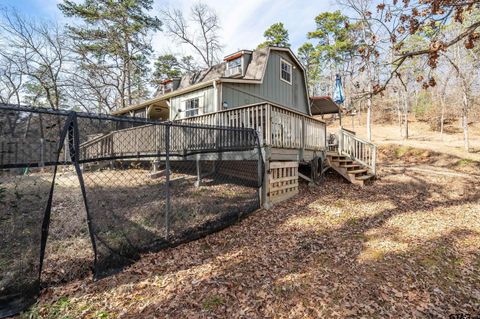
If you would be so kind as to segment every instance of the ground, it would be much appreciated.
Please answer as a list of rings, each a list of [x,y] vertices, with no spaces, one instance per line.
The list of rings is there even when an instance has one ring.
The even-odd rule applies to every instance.
[[[299,195],[269,210],[259,210],[227,229],[181,246],[146,255],[138,262],[116,275],[94,282],[88,277],[44,290],[38,304],[22,317],[71,318],[310,318],[326,317],[331,318],[359,317],[372,318],[447,317],[451,314],[480,315],[480,187],[479,162],[429,150],[396,145],[381,146],[379,178],[370,186],[362,188],[348,184],[332,172],[322,184],[311,188],[303,184]]]
[[[480,161],[480,122],[474,122],[469,125],[470,145],[470,152],[465,152],[463,141],[463,131],[459,126],[458,122],[451,123],[446,125],[444,135],[431,130],[428,123],[411,119],[409,123],[409,138],[405,139],[401,136],[399,126],[395,124],[382,123],[373,123],[372,136],[373,142],[378,145],[400,144],[404,146],[418,148],[438,152],[468,160]],[[351,116],[343,120],[344,127],[353,130],[361,137],[366,138],[365,116],[362,116],[359,123],[357,118],[352,126]],[[333,124],[338,128],[338,121]]]

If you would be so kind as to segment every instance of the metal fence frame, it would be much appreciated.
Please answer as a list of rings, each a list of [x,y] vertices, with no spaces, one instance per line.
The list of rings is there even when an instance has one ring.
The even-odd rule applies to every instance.
[[[153,121],[148,119],[130,118],[99,114],[91,114],[72,111],[47,109],[24,106],[0,104],[0,111],[21,112],[47,114],[64,118],[64,125],[61,131],[56,152],[56,161],[52,162],[6,163],[0,162],[0,169],[44,167],[49,166],[53,167],[52,181],[45,209],[41,230],[40,255],[38,278],[40,282],[51,217],[52,200],[55,189],[55,181],[59,165],[73,165],[80,185],[81,194],[85,207],[88,228],[94,256],[95,275],[97,270],[97,248],[95,236],[92,227],[92,218],[88,205],[87,194],[82,169],[82,164],[101,161],[122,160],[128,158],[148,159],[161,157],[165,159],[166,168],[165,183],[166,187],[165,238],[169,239],[171,209],[170,178],[170,160],[172,156],[190,156],[198,154],[233,152],[252,150],[257,154],[258,165],[257,196],[261,196],[259,190],[263,182],[263,171],[264,167],[259,136],[254,129],[178,123]],[[165,149],[158,149],[154,152],[125,156],[115,156],[95,158],[83,158],[80,149],[81,145],[79,127],[79,122],[84,119],[122,123],[157,126],[165,128]],[[215,132],[226,132],[234,136],[248,136],[248,139],[239,139],[238,141],[247,143],[245,145],[233,143],[232,147],[224,148],[217,144],[211,149],[203,149],[199,148],[191,149],[186,148],[181,152],[171,149],[172,135],[172,128],[177,128],[197,130],[211,130]],[[12,315],[24,309],[25,304],[17,309],[4,310],[0,309],[0,317]],[[60,162],[61,151],[68,152],[64,161]]]

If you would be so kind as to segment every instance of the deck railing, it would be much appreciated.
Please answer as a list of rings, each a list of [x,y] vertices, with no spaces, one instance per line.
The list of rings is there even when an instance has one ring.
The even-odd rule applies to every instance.
[[[253,105],[224,110],[214,113],[206,114],[179,120],[178,121],[183,123],[233,127],[242,128],[252,128],[262,133],[263,145],[281,148],[316,150],[324,149],[326,137],[326,125],[324,122],[303,114],[277,105],[269,104],[255,104]]]
[[[107,134],[99,136],[85,142],[80,145],[81,157],[82,160],[93,158],[100,158],[120,156],[127,156],[140,155],[146,153],[153,153],[157,150],[163,147],[164,143],[164,133],[158,128],[152,125],[143,125],[145,126],[140,126],[113,131]]]
[[[3,136],[0,139],[0,166],[14,166],[21,163],[37,163],[41,166],[57,161],[58,151],[58,141],[31,137],[26,138]]]
[[[80,144],[80,160],[85,161],[102,158],[131,157],[159,156],[157,154],[165,154],[167,149],[167,130],[169,131],[168,148],[170,154],[175,155],[184,155],[188,153],[204,153],[220,151],[237,150],[252,150],[257,144],[256,136],[252,130],[226,127],[221,128],[215,127],[206,127],[198,125],[194,125],[174,123],[159,123],[157,124],[150,124],[117,130],[93,138]]]
[[[370,142],[360,138],[349,132],[343,129],[341,129],[338,135],[339,139],[338,152],[341,154],[346,155],[353,159],[357,162],[369,168],[373,174],[376,174],[376,157],[377,149],[376,145]]]
[[[260,132],[263,146],[292,149],[320,150],[325,149],[326,126],[324,122],[294,111],[279,106],[268,104],[257,104],[183,119],[174,122],[170,132],[171,138],[169,149],[173,153],[187,150],[194,151],[203,151],[219,149],[235,149],[255,144],[251,139],[252,135],[247,133],[243,128],[249,128]],[[95,137],[81,144],[81,158],[85,160],[92,158],[123,156],[139,156],[145,154],[156,154],[165,150],[165,130],[163,126],[148,124],[125,129],[113,131],[107,134]],[[217,128],[210,130],[202,128],[205,124]]]

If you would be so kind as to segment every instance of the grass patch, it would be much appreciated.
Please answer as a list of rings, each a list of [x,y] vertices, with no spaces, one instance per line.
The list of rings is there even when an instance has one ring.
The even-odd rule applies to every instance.
[[[361,224],[361,219],[357,217],[353,217],[349,219],[346,222],[347,225],[353,227],[360,226]]]
[[[110,316],[108,312],[104,311],[99,311],[95,313],[95,318],[101,319],[105,319],[110,318]]]
[[[467,166],[475,163],[475,161],[470,159],[462,159],[458,161],[457,161],[455,165],[458,166],[462,167],[463,166]]]
[[[406,146],[400,146],[396,148],[395,148],[394,152],[396,157],[399,158],[403,157],[410,149],[410,147]]]
[[[213,310],[217,308],[225,303],[225,301],[221,296],[213,295],[212,296],[208,296],[203,302],[202,304],[202,308],[206,310]]]
[[[72,319],[75,317],[69,316],[62,316],[62,313],[66,312],[70,307],[71,300],[66,297],[62,297],[54,303],[50,305],[43,305],[41,308],[37,305],[33,306],[29,311],[19,316],[24,319],[41,319],[39,318],[48,319],[60,318],[65,319]]]

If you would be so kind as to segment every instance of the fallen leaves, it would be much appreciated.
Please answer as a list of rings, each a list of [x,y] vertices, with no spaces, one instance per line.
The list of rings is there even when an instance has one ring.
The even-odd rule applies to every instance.
[[[477,220],[480,209],[480,181],[452,176],[404,171],[401,175],[393,170],[382,169],[379,179],[372,186],[360,188],[348,184],[331,174],[323,185],[313,188],[303,187],[300,195],[276,206],[270,211],[260,210],[241,222],[208,237],[157,253],[147,255],[123,272],[96,282],[84,279],[45,291],[35,309],[46,318],[55,310],[55,317],[120,318],[295,318],[447,317],[453,313],[475,313],[480,302],[480,225]],[[67,298],[68,303],[57,304],[60,297]]]

